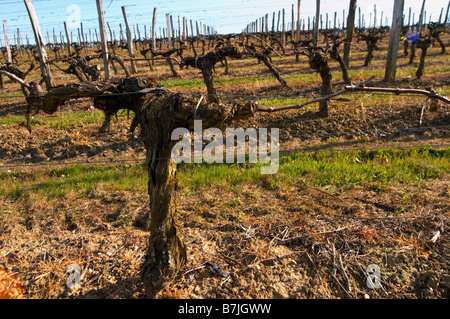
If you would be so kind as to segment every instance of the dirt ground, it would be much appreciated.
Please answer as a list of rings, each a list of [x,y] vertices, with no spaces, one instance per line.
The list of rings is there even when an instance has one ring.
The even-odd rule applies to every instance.
[[[181,186],[177,195],[179,220],[188,249],[188,262],[176,280],[161,292],[158,298],[269,298],[450,298],[450,241],[448,236],[450,200],[450,178],[435,178],[402,185],[387,185],[384,190],[360,188],[337,192],[332,188],[321,189],[299,182],[287,189],[272,187],[270,177],[262,177],[258,184],[239,184],[240,194],[221,185],[186,194]],[[24,200],[15,201],[2,195],[0,202],[0,267],[15,276],[22,289],[16,288],[25,298],[145,298],[139,274],[149,234],[140,228],[139,217],[149,209],[147,193],[107,192],[100,183],[88,195],[70,194],[64,199],[43,199],[32,193]],[[315,107],[271,115],[260,115],[235,125],[243,127],[280,127],[281,151],[351,148],[449,144],[450,108],[442,103],[436,108],[423,98],[405,96],[400,104],[395,96],[380,104],[367,104],[362,97],[344,96],[330,102],[330,116],[325,119],[317,117]],[[107,163],[117,158],[140,162],[146,156],[139,135],[127,132],[132,120],[121,114],[108,133],[98,133],[101,119],[91,124],[75,124],[64,130],[32,122],[32,134],[27,131],[24,124],[4,124],[0,132],[0,160],[3,174],[9,165],[29,165],[8,169],[32,175],[49,168],[44,164],[71,162]],[[421,80],[404,76],[395,83],[396,87],[449,87],[450,77],[445,73],[437,76],[425,74]],[[223,88],[221,92],[237,94],[288,95],[277,84],[269,83],[251,87]],[[0,118],[24,114],[24,102],[22,98],[0,100]],[[68,101],[66,107],[48,118],[90,110],[91,100]],[[68,289],[68,267],[73,264],[78,265],[81,273],[80,288]],[[298,83],[294,88],[294,94],[318,93],[319,85]],[[376,277],[382,280],[371,289],[367,280]],[[422,129],[407,130],[418,126],[423,108]],[[448,65],[448,53],[440,60],[442,65]],[[370,85],[385,86],[379,79]],[[7,85],[10,92],[18,89],[12,85]],[[335,89],[344,83],[335,80]],[[371,264],[378,272],[368,272]]]

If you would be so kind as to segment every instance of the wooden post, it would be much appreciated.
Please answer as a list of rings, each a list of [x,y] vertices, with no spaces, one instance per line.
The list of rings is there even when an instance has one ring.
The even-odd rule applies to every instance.
[[[88,53],[86,45],[86,41],[84,33],[83,26],[82,22],[80,22],[81,36],[82,41],[82,45],[84,49],[86,55],[88,55]]]
[[[334,31],[338,30],[336,29],[337,27],[337,13],[335,10],[334,14],[334,18],[333,27]]]
[[[296,32],[296,41],[299,41],[300,39],[300,10],[301,0],[298,0],[297,3],[297,15]]]
[[[101,41],[99,41],[97,30],[97,29],[94,30],[95,34],[96,41],[96,45],[98,48],[98,43],[101,43]],[[107,38],[105,34],[105,39],[107,43]],[[111,38],[112,40],[112,37]]]
[[[47,55],[45,50],[45,46],[43,40],[39,24],[37,16],[32,0],[24,0],[24,2],[28,12],[32,26],[35,37],[36,44],[38,51],[40,62],[40,67],[43,78],[46,84],[47,90],[56,85],[54,85],[52,78],[51,73],[47,59]]]
[[[408,22],[408,28],[410,28],[411,24],[411,7],[409,7]]]
[[[268,36],[268,14],[266,14],[265,17],[265,35]]]
[[[137,26],[133,25],[133,36],[134,34],[132,42],[134,44],[136,51],[137,49],[137,43],[136,39],[137,41],[136,34],[136,27]]]
[[[152,28],[152,50],[156,50],[156,26],[155,28],[156,22],[156,18],[157,8],[155,7],[153,11]]]
[[[172,42],[173,46],[175,43],[174,44],[175,40],[175,34],[173,24],[173,18],[171,14],[170,16],[170,23],[171,35],[170,33]]]
[[[141,40],[141,35],[140,33],[139,24],[136,24],[137,39],[136,43],[139,43]]]
[[[283,7],[282,12],[282,40],[281,38],[282,45],[283,50],[285,46],[285,10]]]
[[[361,9],[362,8],[358,7],[358,13],[359,17],[358,22],[359,33],[361,32],[362,26],[361,13]]]
[[[279,32],[279,28],[281,13],[281,11],[278,11],[277,27],[276,30],[277,34]]]
[[[3,21],[3,31],[5,34],[5,40],[6,46],[7,58],[6,58],[8,63],[11,63],[11,50],[9,46],[8,38],[8,34],[6,28],[6,21]],[[1,73],[0,76],[0,89],[3,89],[4,87],[3,82],[3,78]],[[1,44],[0,42],[0,46],[4,46]],[[1,40],[1,36],[0,38]]]
[[[6,20],[3,21],[3,25],[5,40],[5,44],[7,52],[7,63],[10,64],[12,63],[11,49],[10,48],[8,36],[7,31],[7,24]]]
[[[111,28],[108,22],[106,24],[108,28],[110,35],[111,41],[111,45],[112,53],[115,57],[116,54],[115,47],[115,34],[113,30]],[[113,69],[115,75],[116,74],[118,73],[117,68],[116,68],[113,60],[111,60],[111,65]],[[110,57],[108,55],[108,62]]]
[[[295,17],[294,10],[295,12],[294,5],[295,4],[292,4],[291,15],[291,40],[294,41],[295,30],[294,26],[295,24],[295,20],[294,15]]]
[[[66,22],[64,22],[64,27],[67,40],[68,49],[68,53],[69,57],[71,53],[71,42],[69,36],[69,35],[67,27]]]
[[[450,7],[450,0],[447,6],[445,17],[443,21],[445,27],[447,24],[447,23]]]
[[[110,34],[110,38],[112,47],[114,47],[113,44],[115,39],[114,38],[113,32],[111,28],[110,27],[109,22],[106,23],[106,24],[108,28]]]
[[[393,18],[389,43],[387,59],[386,63],[385,76],[384,80],[388,83],[392,83],[395,81],[396,67],[397,56],[403,17],[404,0],[394,0]]]
[[[377,22],[377,15],[376,4],[374,4],[374,21],[373,19],[374,23],[374,28],[376,28]]]
[[[22,48],[21,41],[20,30],[21,29],[17,28],[17,44],[20,55],[22,58],[22,50],[21,46]]]
[[[316,0],[316,13],[314,25],[313,38],[314,45],[317,46],[318,40],[318,33],[320,14],[320,0]]]
[[[355,15],[356,11],[356,6],[357,0],[350,0],[349,13],[347,19],[347,32],[346,39],[344,45],[344,50],[343,61],[347,68],[349,67],[349,57],[351,48],[351,44],[354,30]]]
[[[272,33],[276,32],[275,31],[275,17],[276,13],[274,12],[273,11],[272,24]]]
[[[171,33],[170,16],[169,14],[166,14],[167,31],[168,44],[168,48],[169,50],[172,49]]]
[[[120,33],[120,42],[123,42],[124,41],[124,37],[123,32],[122,25],[123,24],[119,23]]]
[[[342,32],[344,30],[345,26],[345,8],[343,11],[343,15],[342,28]]]
[[[136,24],[137,37],[138,41],[141,41],[141,36],[139,26],[140,25]]]
[[[126,12],[126,10],[125,6],[121,6],[124,19],[126,25],[127,43],[129,54],[129,55],[131,58],[131,72],[133,73],[137,73],[134,61],[133,45],[132,40],[132,36],[131,31]]]
[[[109,74],[109,64],[108,47],[107,43],[105,25],[103,11],[103,7],[102,0],[96,0],[98,15],[99,21],[99,25],[101,44],[103,58],[104,64],[105,80],[109,80],[110,75]]]
[[[181,33],[181,18],[182,17],[178,16],[178,40],[183,41],[183,39]]]
[[[418,26],[418,30],[417,30],[419,33],[420,35],[422,31],[423,22],[424,18],[424,13],[425,1],[427,0],[423,0],[423,1],[420,14],[419,19]]]

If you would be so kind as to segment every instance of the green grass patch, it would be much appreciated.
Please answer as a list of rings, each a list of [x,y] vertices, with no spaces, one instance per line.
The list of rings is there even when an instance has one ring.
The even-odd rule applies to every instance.
[[[49,118],[51,119],[45,118],[44,122],[47,127],[51,127],[59,129],[66,129],[75,125],[98,124],[102,123],[104,119],[104,113],[101,111],[92,111],[94,112],[76,113],[66,113]]]
[[[189,88],[196,87],[204,85],[204,84],[203,80],[197,80],[193,79],[189,80],[185,79],[181,79],[177,80],[163,80],[159,81],[160,84],[168,88],[179,87],[185,87]]]
[[[387,186],[391,184],[412,182],[441,177],[450,172],[450,148],[440,151],[416,148],[409,149],[398,149],[330,152],[300,154],[292,155],[282,158],[279,173],[283,175],[285,179],[294,180],[299,177],[303,177],[312,182],[315,186],[322,187],[332,185],[341,189],[350,189],[359,186],[371,188],[375,185]]]
[[[90,166],[74,164],[63,168],[44,170],[34,174],[27,174],[16,172],[4,172],[0,173],[0,179],[5,186],[0,190],[0,194],[14,201],[27,198],[31,194],[38,194],[47,199],[58,198],[62,198],[73,191],[80,196],[89,196],[94,188],[100,184],[104,185],[105,188],[111,191],[123,190],[124,191],[136,189],[142,190],[146,189],[147,183],[147,177],[144,166],[139,164],[103,165],[96,165]]]
[[[301,97],[299,98],[288,98],[284,99],[282,98],[258,99],[258,102],[261,106],[266,107],[280,107],[299,104],[306,102],[308,100],[305,98]],[[303,109],[307,109],[316,107],[315,103],[304,107]]]
[[[3,124],[15,124],[20,123],[25,121],[25,117],[23,116],[7,116],[9,117],[1,118],[0,119],[0,125]]]
[[[24,97],[24,95],[22,91],[18,91],[16,92],[2,92],[0,95],[0,97],[4,98],[15,97]]]
[[[258,183],[269,190],[295,183],[301,178],[307,180],[312,184],[319,187],[332,185],[341,189],[350,189],[359,186],[371,188],[375,185],[387,186],[394,183],[414,182],[426,179],[439,178],[450,172],[450,148],[439,150],[416,148],[409,149],[397,149],[358,151],[323,152],[286,155],[280,156],[280,164],[278,172],[272,176],[265,176],[260,173],[261,164],[218,164],[210,165],[206,164],[184,165],[180,167],[179,179],[184,187],[191,191],[209,187],[215,185],[221,185],[233,187],[242,183]]]
[[[317,187],[334,186],[340,192],[357,186],[378,191],[388,188],[392,185],[404,183],[416,183],[424,180],[444,178],[450,173],[450,148],[436,150],[424,148],[410,148],[408,149],[395,149],[352,151],[330,151],[281,155],[278,173],[271,175],[261,175],[261,167],[266,164],[235,163],[231,164],[180,164],[178,171],[178,180],[187,195],[197,191],[220,185],[236,192],[240,192],[240,187],[245,184],[256,184],[269,191],[298,184],[301,179]],[[0,180],[3,186],[0,190],[1,195],[14,201],[27,199],[30,194],[38,194],[46,199],[61,198],[74,191],[79,197],[88,197],[100,183],[106,191],[117,191],[146,192],[148,178],[144,164],[122,164],[120,165],[71,165],[63,168],[43,170],[33,174],[9,171],[0,173]]]
[[[104,113],[100,111],[77,113],[65,113],[53,115],[51,116],[43,114],[41,115],[35,115],[31,117],[31,126],[42,126],[60,129],[66,129],[75,125],[96,124],[102,123],[104,119]],[[0,124],[20,124],[25,125],[26,120],[24,116],[8,116],[0,119]],[[123,116],[127,116],[119,114],[118,117]]]

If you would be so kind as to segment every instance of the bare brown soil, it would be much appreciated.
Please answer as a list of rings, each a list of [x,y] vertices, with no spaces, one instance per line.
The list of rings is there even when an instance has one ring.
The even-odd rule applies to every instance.
[[[188,250],[188,263],[176,280],[160,294],[159,298],[449,298],[450,285],[449,236],[450,183],[448,177],[387,186],[382,190],[359,188],[338,192],[334,189],[319,189],[299,181],[288,189],[274,186],[269,175],[252,184],[237,185],[239,192],[228,187],[216,186],[189,193],[181,186],[177,195],[179,216]],[[17,201],[7,197],[0,197],[0,266],[14,274],[22,287],[24,298],[144,298],[139,273],[149,234],[140,228],[139,218],[149,207],[147,192],[111,192],[100,183],[88,194],[71,193],[63,199],[45,199],[33,193]],[[235,123],[239,127],[280,127],[282,151],[309,150],[449,144],[450,107],[443,105],[431,106],[421,97],[393,97],[374,103],[363,97],[343,96],[330,102],[330,117],[325,119],[318,118],[314,106],[297,111],[259,115],[245,122]],[[2,169],[24,172],[27,176],[36,176],[62,162],[107,163],[119,159],[140,160],[146,155],[138,133],[131,135],[128,131],[131,120],[121,114],[108,133],[98,133],[102,118],[91,124],[77,124],[65,129],[32,123],[33,131],[30,135],[23,124],[4,124],[0,131],[0,162],[4,165],[37,165]],[[294,91],[281,90],[277,81],[242,85],[219,84],[219,92],[226,94],[285,95],[316,95],[320,91],[317,79],[310,83],[288,83]],[[448,88],[450,80],[448,71],[423,75],[421,80],[405,76],[399,78],[394,86],[423,88],[430,85],[437,89]],[[24,98],[0,99],[0,116],[24,115]],[[66,107],[48,118],[58,118],[68,113],[87,112],[92,102],[87,99],[67,103]],[[72,264],[79,265],[82,273],[81,288],[73,290],[67,288],[67,267]],[[268,71],[254,62],[254,69],[223,75],[218,67],[218,78],[268,76]],[[367,286],[367,267],[372,264],[380,266],[381,288],[371,289]],[[275,62],[285,75],[295,72],[310,74],[307,67],[298,68],[291,57]],[[162,67],[159,71],[142,73],[162,80],[170,78],[170,70]],[[374,62],[382,64],[363,69],[368,72],[382,69],[384,56],[375,53]],[[449,66],[448,54],[426,65]],[[183,78],[201,78],[196,70],[181,72]],[[6,80],[6,92],[17,92],[17,86]],[[365,57],[362,53],[352,62],[357,69]],[[406,130],[418,126],[423,108],[422,130]],[[435,242],[431,240],[438,230],[440,235]],[[344,84],[335,79],[335,89]],[[385,85],[378,79],[371,85]]]

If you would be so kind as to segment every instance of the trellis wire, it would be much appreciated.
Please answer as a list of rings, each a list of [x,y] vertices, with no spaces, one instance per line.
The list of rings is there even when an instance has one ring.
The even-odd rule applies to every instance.
[[[323,96],[283,96],[267,96],[263,95],[233,94],[216,94],[216,96],[224,98],[231,98],[252,99],[250,98],[259,99],[311,99],[323,97]],[[379,92],[362,93],[362,92],[349,91],[344,94],[349,95],[372,95],[393,96],[400,97],[398,96],[421,97],[427,97],[422,94],[402,93],[399,95],[395,93]],[[108,93],[97,95],[93,95],[89,97],[83,97],[78,99],[83,99],[99,97],[114,96],[126,95],[135,94],[143,94],[138,91],[136,92],[126,92]],[[6,99],[11,98],[26,98],[43,97],[41,96],[31,95],[27,96],[19,95],[0,95],[0,98]],[[203,93],[195,92],[173,92],[184,94],[200,97]],[[445,96],[450,96],[450,92],[446,94],[439,94]]]

